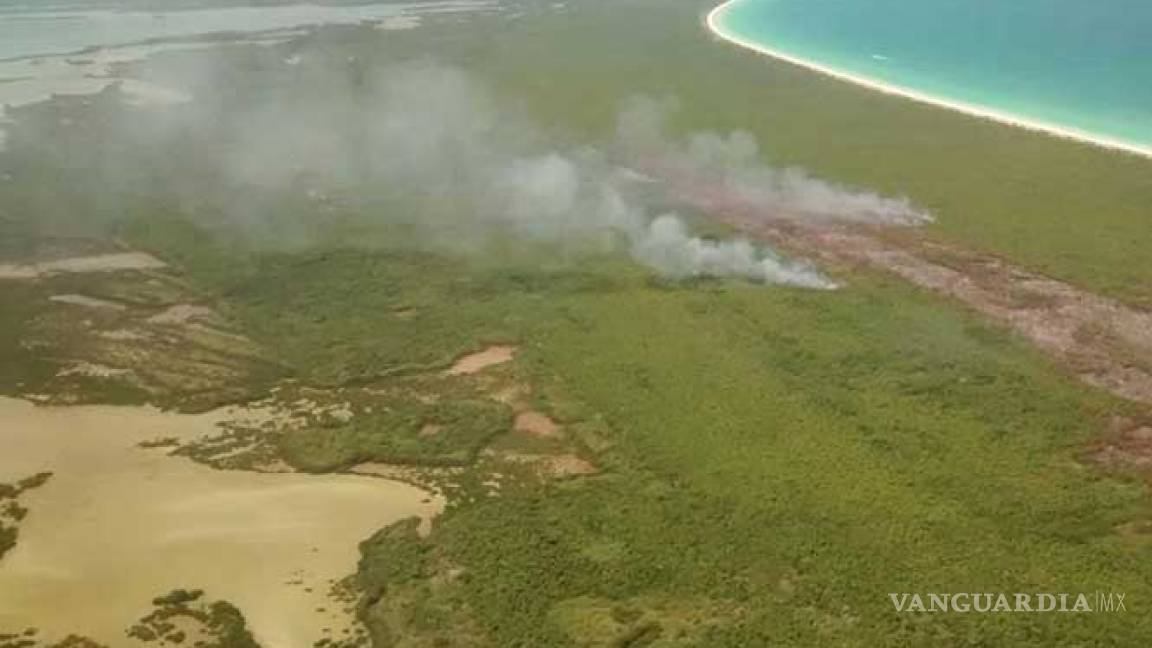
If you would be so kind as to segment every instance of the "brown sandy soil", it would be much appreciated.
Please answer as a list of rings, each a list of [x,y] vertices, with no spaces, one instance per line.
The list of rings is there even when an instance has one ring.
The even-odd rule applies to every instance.
[[[1152,419],[1140,420],[1125,416],[1114,416],[1111,422],[1109,435],[1087,449],[1086,458],[1112,470],[1124,472],[1148,473],[1152,472]]]
[[[599,469],[590,462],[573,453],[553,454],[546,454],[523,452],[503,452],[498,455],[502,461],[529,466],[540,476],[557,479],[590,475],[598,473]]]
[[[515,430],[539,437],[548,438],[557,438],[561,436],[561,428],[552,418],[540,412],[529,410],[516,415],[513,426]]]
[[[513,359],[516,350],[514,346],[495,345],[478,352],[466,355],[458,359],[446,373],[450,375],[463,375],[476,373],[488,367],[508,362]]]

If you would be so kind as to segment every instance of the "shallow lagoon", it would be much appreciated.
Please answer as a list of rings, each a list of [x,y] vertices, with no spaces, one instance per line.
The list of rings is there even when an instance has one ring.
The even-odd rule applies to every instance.
[[[0,562],[0,633],[38,627],[42,638],[58,639],[76,632],[111,645],[123,645],[125,629],[150,610],[150,600],[175,588],[201,588],[212,598],[229,600],[242,610],[256,639],[269,648],[305,648],[325,637],[338,636],[354,619],[327,595],[333,582],[356,572],[357,544],[385,525],[415,515],[427,521],[439,512],[444,501],[408,484],[362,476],[223,471],[168,455],[164,448],[143,448],[137,444],[166,437],[187,441],[218,431],[216,424],[235,414],[223,411],[201,415],[172,414],[145,407],[38,407],[24,401],[0,397],[0,483],[13,482],[43,471],[54,473],[45,484],[20,496],[29,513],[19,526],[17,545]]]

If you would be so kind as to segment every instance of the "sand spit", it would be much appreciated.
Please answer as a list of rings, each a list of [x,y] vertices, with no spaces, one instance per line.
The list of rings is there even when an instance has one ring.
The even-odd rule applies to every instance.
[[[166,264],[155,257],[141,252],[120,252],[62,259],[28,264],[0,264],[0,279],[34,279],[56,273],[85,273],[108,272],[124,270],[143,270],[163,268]]]
[[[516,351],[516,346],[495,345],[478,352],[466,355],[458,359],[446,373],[450,375],[464,375],[476,373],[488,367],[512,361]]]
[[[704,20],[707,28],[718,37],[743,48],[843,81],[852,83],[887,94],[901,97],[1021,128],[1114,150],[1152,158],[1152,148],[1122,141],[1046,122],[1034,120],[973,104],[946,99],[903,87],[885,83],[866,77],[853,74],[785,53],[733,35],[722,27],[722,16],[729,7],[741,0],[728,0],[709,12]]]
[[[150,408],[100,407],[47,408],[0,397],[0,483],[44,471],[54,472],[53,479],[21,500],[30,512],[21,523],[18,545],[0,561],[0,632],[39,627],[42,639],[58,638],[75,631],[112,646],[126,645],[124,630],[149,610],[151,598],[178,587],[202,588],[213,598],[230,601],[241,609],[258,640],[267,648],[304,648],[325,637],[337,636],[353,622],[345,607],[328,598],[331,583],[355,571],[357,543],[391,522],[414,515],[426,520],[440,511],[443,501],[413,486],[383,479],[348,475],[269,474],[215,470],[187,460],[167,456],[163,448],[143,449],[136,444],[165,436],[187,441],[217,431],[216,424],[238,413],[220,412],[194,416],[163,413]]]

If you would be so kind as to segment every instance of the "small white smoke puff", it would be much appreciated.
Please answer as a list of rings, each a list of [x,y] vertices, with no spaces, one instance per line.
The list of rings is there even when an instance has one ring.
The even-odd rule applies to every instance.
[[[663,215],[653,220],[642,234],[633,241],[632,254],[640,261],[673,278],[683,278],[700,276],[715,277],[736,276],[766,283],[791,285],[809,288],[829,290],[837,288],[837,284],[829,280],[807,264],[782,260],[770,254],[760,254],[748,240],[714,241],[689,235],[681,221],[672,215]]]
[[[906,197],[890,198],[817,179],[800,169],[771,167],[762,163],[759,144],[753,135],[742,130],[725,133],[697,132],[680,139],[669,136],[668,119],[675,110],[674,102],[634,96],[618,115],[616,145],[623,156],[644,168],[654,166],[673,184],[695,186],[706,203],[718,197],[728,206],[737,206],[766,219],[784,219],[811,222],[852,222],[882,225],[913,226],[933,221],[931,214],[918,209]]]

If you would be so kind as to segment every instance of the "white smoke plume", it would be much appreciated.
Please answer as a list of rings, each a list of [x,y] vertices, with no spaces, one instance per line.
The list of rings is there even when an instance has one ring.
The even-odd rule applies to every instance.
[[[692,235],[676,214],[654,213],[632,190],[640,174],[630,173],[604,153],[592,149],[550,150],[538,128],[524,116],[500,107],[484,87],[463,71],[428,62],[389,68],[373,77],[368,98],[359,100],[354,108],[334,104],[306,111],[309,122],[317,115],[337,115],[321,124],[289,120],[295,125],[271,138],[259,127],[245,126],[245,140],[232,162],[238,175],[262,183],[280,183],[302,171],[340,183],[353,177],[381,186],[404,187],[421,196],[422,205],[462,204],[460,211],[425,210],[417,226],[433,242],[450,230],[454,247],[483,241],[494,229],[577,250],[625,250],[636,260],[669,277],[740,277],[754,281],[828,289],[836,286],[807,263],[788,261],[774,251],[744,239],[716,241]],[[742,134],[719,146],[704,134],[693,138],[677,157],[681,167],[755,169],[755,144]],[[875,197],[846,193],[814,180],[788,184],[787,203],[832,201],[846,214],[855,203],[872,208]],[[277,168],[277,160],[324,161],[312,168]],[[621,115],[639,128],[660,128],[659,118],[641,125],[641,114]],[[261,113],[259,122],[285,124],[283,116]],[[665,151],[681,150],[662,136],[658,140]],[[350,140],[357,155],[350,164],[346,151]],[[771,200],[781,201],[779,190]]]
[[[803,262],[783,260],[767,249],[758,251],[746,238],[726,241],[713,241],[689,235],[681,221],[670,215],[662,215],[651,221],[644,233],[633,241],[632,252],[635,258],[670,277],[679,278],[698,276],[737,276],[767,283],[785,284],[816,289],[835,289],[838,285],[825,278],[814,268]]]
[[[668,136],[668,118],[676,109],[675,102],[636,97],[628,101],[617,120],[617,145],[623,156],[669,180],[685,199],[712,208],[737,210],[765,220],[774,219],[853,222],[889,225],[919,225],[933,220],[930,215],[916,208],[905,198],[885,198],[871,192],[853,190],[814,178],[800,168],[772,168],[760,162],[761,154],[756,138],[743,130],[729,133],[696,132],[679,141]]]
[[[483,252],[489,240],[508,233],[575,252],[619,250],[668,277],[742,277],[753,281],[828,289],[836,285],[807,263],[788,260],[770,248],[742,239],[719,241],[693,235],[683,219],[668,211],[669,196],[700,208],[751,207],[769,217],[838,219],[882,223],[915,223],[926,218],[906,202],[848,190],[812,178],[797,170],[776,170],[761,164],[756,140],[746,133],[669,136],[665,127],[667,110],[658,102],[636,99],[620,115],[617,140],[601,148],[557,149],[548,134],[524,114],[500,101],[466,71],[429,62],[374,65],[307,49],[269,64],[279,67],[284,86],[270,91],[236,87],[227,65],[186,73],[195,101],[167,108],[157,124],[133,124],[124,139],[162,151],[180,151],[180,156],[136,156],[190,171],[184,185],[173,188],[191,205],[217,197],[212,212],[256,235],[306,243],[325,234],[325,217],[341,199],[370,218],[403,225],[419,245],[438,245]],[[106,166],[127,179],[177,176],[152,172],[150,167],[128,172],[110,161]],[[283,205],[310,202],[314,208],[285,213]],[[283,195],[298,195],[295,203],[280,200]]]

